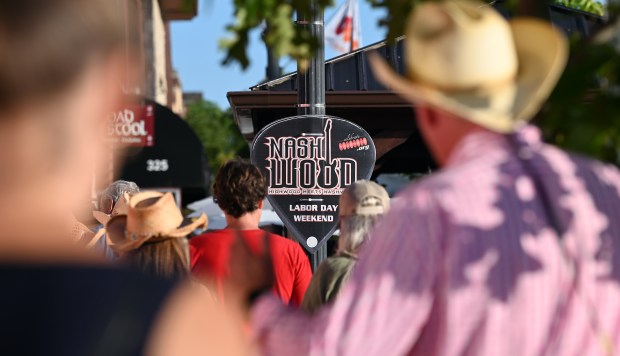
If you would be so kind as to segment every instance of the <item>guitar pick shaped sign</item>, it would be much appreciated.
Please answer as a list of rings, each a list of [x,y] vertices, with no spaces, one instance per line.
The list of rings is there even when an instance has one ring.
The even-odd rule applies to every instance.
[[[373,170],[376,156],[375,146],[369,134],[358,125],[337,117],[329,116],[296,116],[279,120],[267,126],[257,134],[252,146],[251,161],[261,169],[266,178],[268,189],[268,199],[276,212],[297,240],[309,251],[313,253],[326,242],[336,229],[338,222],[339,198],[343,190],[357,180],[370,178]]]

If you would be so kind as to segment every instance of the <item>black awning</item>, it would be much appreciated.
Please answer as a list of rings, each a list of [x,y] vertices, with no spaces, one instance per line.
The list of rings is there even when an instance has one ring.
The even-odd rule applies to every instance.
[[[135,182],[142,188],[168,188],[181,190],[184,204],[206,197],[208,191],[210,174],[202,143],[194,132],[184,120],[166,107],[151,101],[146,102],[155,106],[154,115],[154,146],[150,147],[129,148],[125,154],[125,161],[121,169],[120,178]]]

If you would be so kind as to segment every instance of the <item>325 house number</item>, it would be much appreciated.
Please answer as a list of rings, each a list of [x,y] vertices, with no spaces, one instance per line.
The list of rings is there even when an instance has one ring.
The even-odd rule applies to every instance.
[[[146,170],[150,172],[163,172],[168,171],[169,167],[169,164],[167,159],[150,159],[146,161],[147,165]]]

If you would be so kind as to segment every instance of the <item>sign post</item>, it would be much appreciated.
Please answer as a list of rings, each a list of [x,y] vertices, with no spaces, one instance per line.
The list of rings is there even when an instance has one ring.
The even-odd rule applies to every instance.
[[[323,115],[305,115],[281,119],[263,128],[257,135],[252,146],[251,161],[261,169],[267,180],[269,201],[276,212],[296,239],[310,252],[314,254],[325,249],[325,244],[337,227],[338,221],[339,199],[343,190],[357,180],[370,178],[373,170],[376,156],[375,146],[370,135],[361,127],[344,119]]]
[[[312,0],[311,14],[297,13],[297,26],[310,26],[310,31],[313,37],[317,39],[319,45],[314,55],[306,67],[298,61],[297,68],[297,81],[298,98],[297,111],[299,115],[325,115],[325,69],[324,46],[324,12],[320,10],[316,0]],[[321,245],[322,247],[315,251],[312,258],[311,264],[314,271],[326,257],[327,253],[327,249],[325,245]]]

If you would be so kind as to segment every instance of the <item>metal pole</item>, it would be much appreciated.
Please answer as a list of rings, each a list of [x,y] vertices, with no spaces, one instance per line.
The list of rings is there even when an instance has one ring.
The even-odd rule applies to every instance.
[[[545,20],[550,21],[550,6],[551,4],[549,0],[521,0],[518,4],[517,12],[520,16],[524,16],[537,17]]]
[[[279,58],[272,49],[268,49],[267,56],[268,61],[266,71],[266,76],[268,81],[276,79],[282,76],[282,70],[279,64]]]
[[[282,68],[280,67],[279,60],[280,59],[275,53],[275,51],[268,46],[266,46],[267,54],[266,78],[267,82],[278,78],[282,76]],[[265,36],[269,30],[269,26],[266,26],[263,32],[263,36]]]
[[[310,26],[311,33],[317,40],[319,45],[314,56],[310,59],[306,71],[302,70],[304,66],[298,63],[297,77],[298,103],[298,114],[303,115],[325,115],[325,70],[324,47],[324,15],[323,11],[319,9],[317,2],[313,0],[310,14],[297,13],[297,26]],[[327,253],[327,245],[325,244],[312,255],[311,263],[314,271],[326,257]]]

